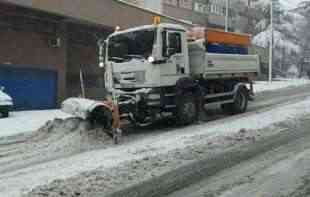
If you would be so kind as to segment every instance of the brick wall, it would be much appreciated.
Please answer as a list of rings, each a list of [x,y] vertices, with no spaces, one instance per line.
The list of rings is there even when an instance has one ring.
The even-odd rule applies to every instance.
[[[98,55],[97,57],[98,52],[96,46],[91,45],[87,46],[82,44],[75,43],[71,43],[68,47],[68,56],[67,79],[67,93],[68,97],[73,96],[75,97],[81,95],[80,78],[80,69],[82,69],[86,93],[87,98],[99,99],[103,99],[105,93],[104,86],[104,75],[103,70],[99,68],[98,63]]]
[[[53,48],[49,46],[49,42],[50,36],[46,34],[42,34],[34,32],[21,31],[9,29],[0,28],[0,64],[6,64],[9,66],[16,66],[24,68],[29,68],[48,69],[52,70],[57,71],[58,77],[58,101],[60,102],[65,96],[65,87],[66,79],[65,81],[66,63],[66,54],[65,45],[63,45],[59,48]],[[62,39],[62,43],[64,44],[66,40]]]

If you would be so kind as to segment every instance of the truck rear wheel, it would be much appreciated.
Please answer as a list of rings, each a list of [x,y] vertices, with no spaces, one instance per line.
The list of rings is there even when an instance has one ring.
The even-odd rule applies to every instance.
[[[191,93],[186,93],[184,94],[178,98],[176,113],[177,123],[180,125],[187,125],[191,124],[196,121],[197,117],[197,113],[198,113],[196,100],[193,94]]]
[[[224,112],[231,114],[238,114],[246,112],[248,104],[248,91],[244,88],[239,88],[239,90],[237,91],[235,99],[233,103],[225,104],[224,103],[221,107]]]

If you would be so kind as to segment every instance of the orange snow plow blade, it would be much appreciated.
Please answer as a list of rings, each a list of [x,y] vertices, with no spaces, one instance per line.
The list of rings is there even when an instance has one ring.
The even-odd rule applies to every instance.
[[[231,45],[236,45],[240,46],[249,47],[251,44],[251,35],[249,34],[243,34],[231,32],[226,32],[221,30],[208,28],[206,32],[204,27],[193,27],[188,33],[188,38],[191,40],[205,39],[206,35],[208,43],[215,43]]]

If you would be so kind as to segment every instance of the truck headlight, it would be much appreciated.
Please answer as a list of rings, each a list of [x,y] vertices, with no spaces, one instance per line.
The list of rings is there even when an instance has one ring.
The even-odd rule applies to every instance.
[[[103,68],[104,66],[104,62],[100,62],[99,65],[100,68]]]
[[[153,63],[155,60],[155,58],[151,56],[150,57],[149,56],[147,60],[149,63]]]

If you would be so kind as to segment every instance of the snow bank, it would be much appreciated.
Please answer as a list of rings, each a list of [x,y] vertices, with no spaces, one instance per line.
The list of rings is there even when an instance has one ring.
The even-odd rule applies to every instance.
[[[276,81],[272,81],[274,82],[270,83],[266,81],[256,81],[254,85],[254,91],[257,93],[261,92],[277,90],[285,88],[294,87],[305,85],[310,83],[310,80],[306,79],[279,79]]]
[[[42,111],[31,111],[13,112],[11,113],[9,118],[1,119],[0,120],[0,137],[9,136],[15,135],[21,133],[32,132],[37,130],[44,125],[47,121],[52,120],[56,118],[60,118],[62,119],[70,117],[71,116],[59,110],[44,110]]]

